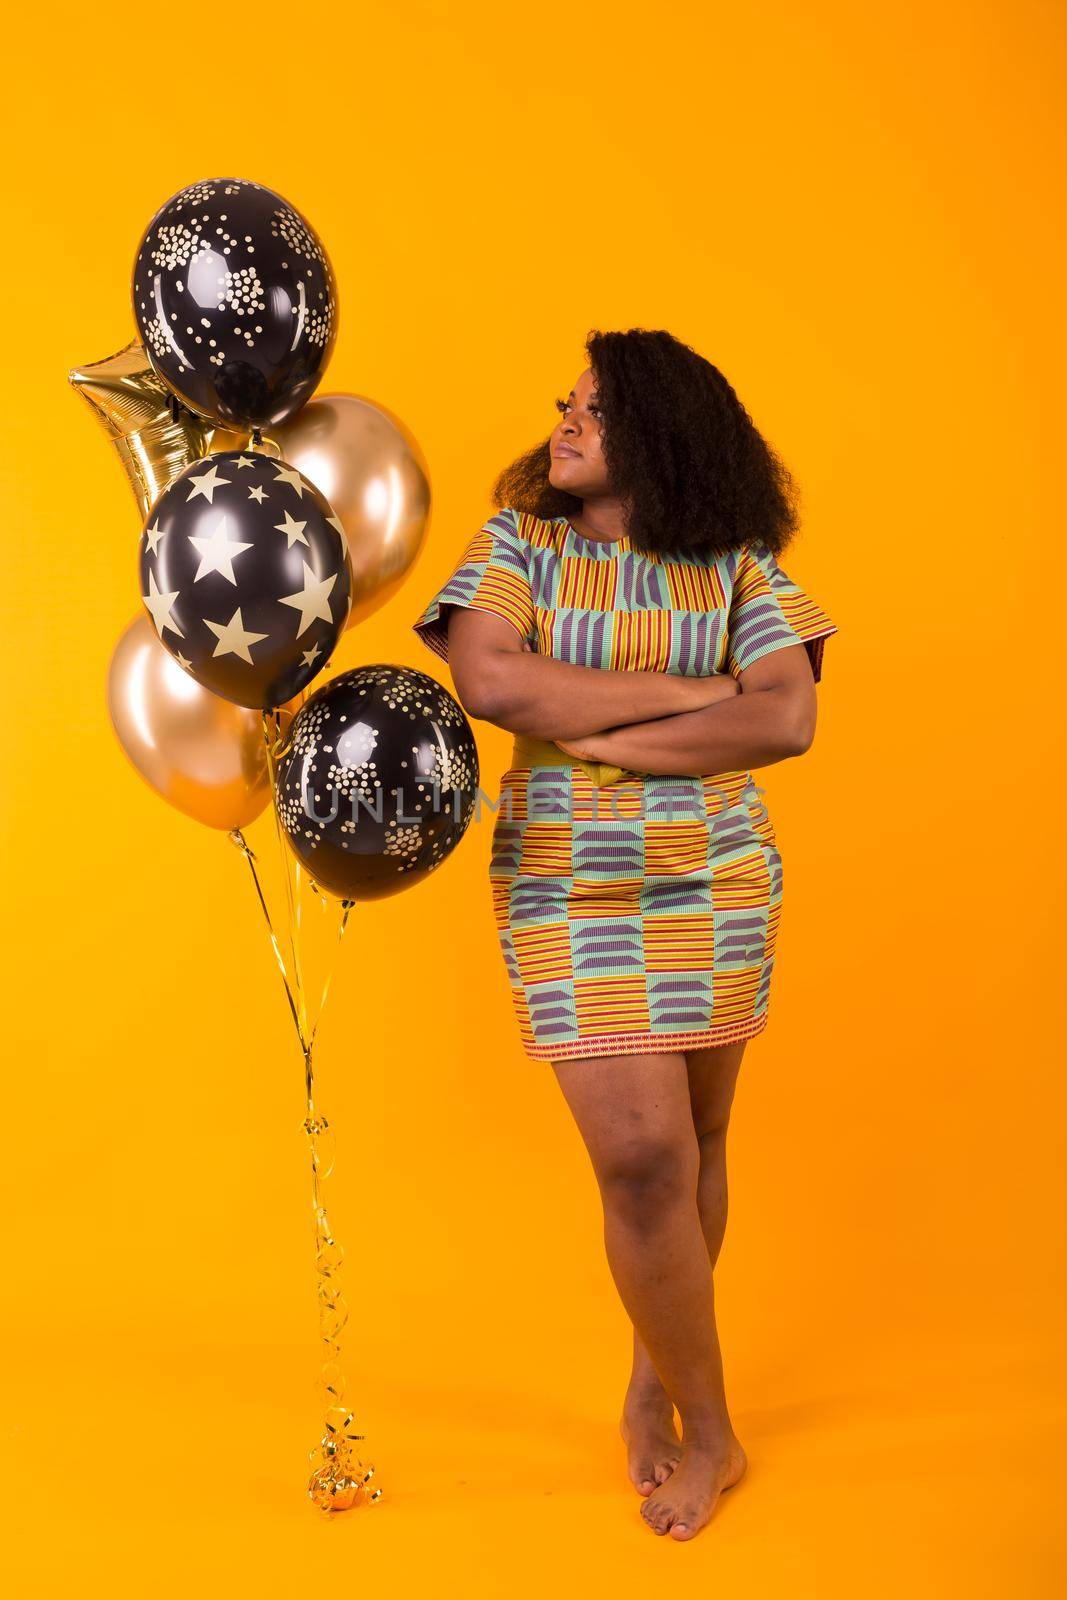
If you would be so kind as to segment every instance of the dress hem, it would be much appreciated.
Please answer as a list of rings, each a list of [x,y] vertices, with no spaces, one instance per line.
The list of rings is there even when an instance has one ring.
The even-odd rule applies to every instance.
[[[755,1037],[763,1031],[769,1019],[769,1010],[737,1023],[692,1032],[664,1033],[624,1033],[592,1035],[587,1038],[564,1042],[539,1044],[523,1041],[525,1052],[533,1060],[553,1060],[608,1055],[656,1054],[667,1051],[688,1050],[712,1047]]]

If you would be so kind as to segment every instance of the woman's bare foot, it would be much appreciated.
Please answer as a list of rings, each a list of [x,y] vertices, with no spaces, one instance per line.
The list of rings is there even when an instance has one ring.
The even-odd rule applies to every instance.
[[[620,1427],[620,1431],[627,1447],[629,1477],[641,1495],[649,1495],[670,1476],[681,1457],[682,1446],[675,1427],[673,1406],[661,1385],[641,1386],[631,1383],[626,1394]]]
[[[692,1538],[707,1524],[720,1494],[741,1480],[747,1465],[747,1457],[735,1435],[730,1431],[717,1440],[706,1443],[683,1443],[680,1462],[669,1478],[650,1494],[640,1509],[642,1516],[657,1535],[669,1534],[679,1540]]]

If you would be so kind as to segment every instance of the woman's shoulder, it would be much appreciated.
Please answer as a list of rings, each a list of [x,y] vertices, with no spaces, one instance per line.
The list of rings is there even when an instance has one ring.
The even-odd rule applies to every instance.
[[[716,569],[731,581],[743,578],[750,573],[765,573],[776,566],[775,557],[767,544],[757,538],[749,538],[740,541],[724,551],[707,551],[685,558],[704,566]]]
[[[566,518],[543,518],[529,512],[505,505],[489,521],[512,536],[531,546],[543,548],[557,548],[566,524]]]

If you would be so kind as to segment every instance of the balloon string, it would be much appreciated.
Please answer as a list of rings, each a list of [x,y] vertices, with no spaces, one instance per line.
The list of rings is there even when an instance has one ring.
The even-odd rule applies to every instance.
[[[255,854],[245,839],[241,829],[237,827],[231,830],[228,836],[241,850],[248,864],[258,899],[264,915],[272,948],[275,955],[298,1036],[302,1036],[298,1007],[276,934],[257,870]]]
[[[355,902],[343,899],[334,954],[328,965],[317,1014],[310,1020],[300,947],[302,867],[289,850],[277,811],[273,806],[284,884],[290,965],[286,966],[256,867],[256,858],[238,828],[229,835],[247,859],[286,990],[304,1061],[305,1095],[304,1127],[311,1159],[313,1212],[319,1333],[325,1354],[319,1381],[320,1394],[326,1403],[323,1435],[310,1455],[312,1470],[307,1492],[315,1505],[327,1513],[349,1508],[358,1502],[377,1503],[382,1495],[381,1487],[368,1488],[375,1469],[361,1460],[354,1447],[363,1438],[345,1401],[346,1381],[341,1362],[341,1334],[349,1319],[349,1309],[342,1292],[339,1275],[345,1252],[333,1235],[324,1201],[323,1186],[334,1167],[333,1134],[328,1120],[316,1110],[313,1047],[315,1034],[326,1000],[337,956]],[[277,761],[287,750],[276,709],[263,713],[265,747],[272,795],[276,792]]]

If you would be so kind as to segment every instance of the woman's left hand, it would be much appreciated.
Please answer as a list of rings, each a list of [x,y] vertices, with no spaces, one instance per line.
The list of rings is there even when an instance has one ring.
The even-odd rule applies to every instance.
[[[597,741],[596,736],[588,736],[576,742],[554,741],[563,752],[572,756],[579,760],[600,761],[602,757],[597,748]]]

